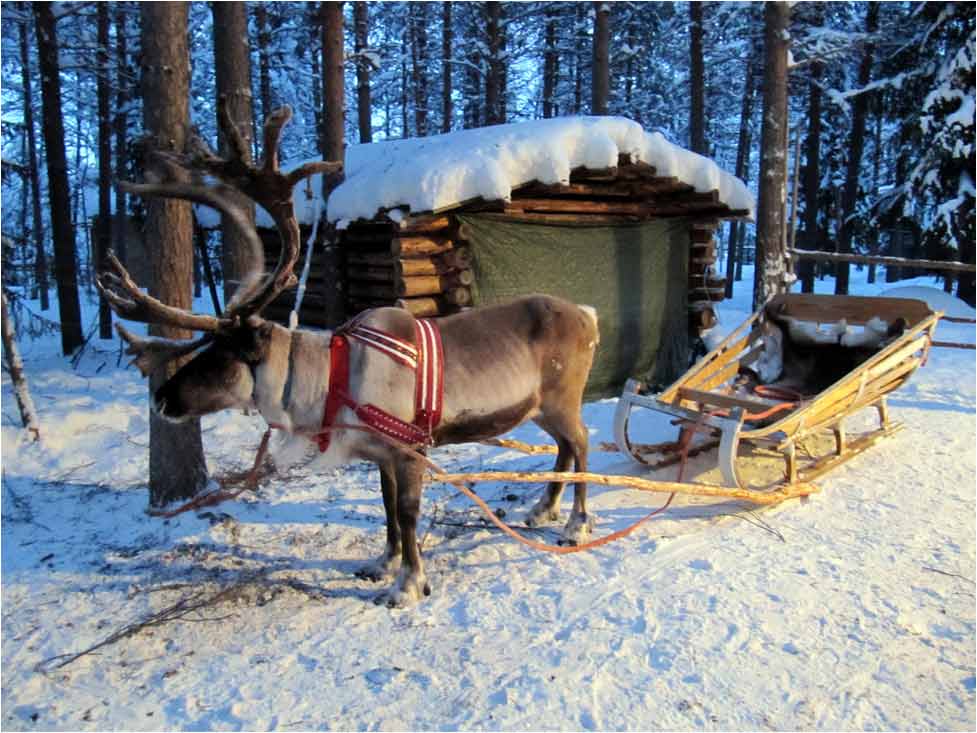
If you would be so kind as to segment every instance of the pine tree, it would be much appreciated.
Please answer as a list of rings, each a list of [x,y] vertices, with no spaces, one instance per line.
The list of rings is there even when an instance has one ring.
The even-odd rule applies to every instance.
[[[760,181],[757,211],[756,246],[753,304],[755,311],[771,296],[786,289],[786,253],[784,249],[785,226],[783,205],[786,187],[785,172],[787,116],[787,60],[789,41],[787,31],[791,7],[785,2],[767,2],[765,7],[763,108],[761,142]]]
[[[61,97],[61,80],[56,23],[52,3],[33,2],[32,7],[35,20],[39,59],[40,63],[44,138],[47,164],[52,233],[54,242],[55,266],[61,328],[62,351],[66,355],[71,354],[84,343],[79,300],[74,228],[71,219],[71,203]]]
[[[251,161],[253,113],[251,95],[251,74],[247,11],[244,3],[238,2],[212,2],[214,66],[216,90],[229,117],[239,130],[245,147],[242,158],[246,163]],[[221,236],[223,247],[223,282],[225,302],[230,298],[238,282],[249,273],[261,267],[263,263],[254,261],[255,256],[243,235],[222,217]],[[247,197],[232,191],[230,195],[246,213],[250,222],[255,220],[254,206]],[[231,142],[226,139],[221,125],[215,119],[220,153],[227,156]],[[200,260],[207,259],[206,246],[200,253]]]
[[[178,153],[184,153],[189,125],[189,96],[188,3],[182,2],[141,3],[142,88],[145,131],[152,149]],[[191,205],[185,201],[152,199],[146,203],[147,213],[145,236],[152,269],[151,291],[155,297],[170,305],[188,309],[192,307],[193,230]],[[204,459],[199,419],[174,425],[153,413],[150,417],[150,506],[157,507],[192,497],[205,487],[208,477]],[[178,365],[174,364],[151,375],[149,384],[150,396],[175,372]],[[192,334],[169,326],[150,325],[150,335],[186,339]]]

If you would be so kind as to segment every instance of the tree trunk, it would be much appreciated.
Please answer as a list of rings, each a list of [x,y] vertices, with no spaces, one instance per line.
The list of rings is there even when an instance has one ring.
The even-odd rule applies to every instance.
[[[452,128],[453,107],[452,92],[452,57],[453,51],[452,2],[442,2],[442,120],[441,133],[449,133]]]
[[[258,50],[259,70],[259,94],[261,110],[261,117],[256,122],[256,126],[259,130],[264,120],[272,110],[273,106],[270,73],[270,54],[269,50],[270,38],[268,16],[268,11],[265,2],[256,2],[254,8],[254,12]]]
[[[109,30],[110,26],[109,7],[107,3],[100,3],[96,6],[97,12],[97,35],[98,41],[97,64],[98,134],[99,205],[96,241],[96,271],[101,272],[107,264],[106,255],[111,247],[112,223],[111,199],[112,179],[112,122],[110,108],[109,69]],[[113,335],[112,330],[112,314],[107,300],[99,293],[99,335],[101,339],[111,339]]]
[[[33,440],[37,440],[40,436],[40,430],[36,411],[24,373],[23,364],[16,341],[13,324],[11,319],[5,290],[0,295],[2,302],[2,339],[4,360],[10,376],[23,427],[27,430]]]
[[[502,28],[502,4],[498,2],[485,2],[486,22],[486,34],[488,53],[488,70],[485,87],[485,122],[488,125],[505,123],[505,101],[503,92],[505,69],[502,54],[504,47],[504,32]]]
[[[877,199],[879,193],[881,168],[883,154],[882,149],[882,136],[883,118],[881,110],[876,106],[875,113],[875,120],[872,189],[871,197]],[[874,256],[879,254],[879,225],[872,225],[869,234],[870,254]],[[875,284],[877,275],[877,266],[874,262],[868,265],[867,283]]]
[[[852,107],[852,127],[849,150],[849,155],[842,201],[843,223],[838,250],[842,253],[852,253],[852,245],[855,209],[858,199],[859,172],[864,148],[865,128],[870,98],[867,93],[861,93],[855,97]],[[863,90],[870,82],[873,57],[873,43],[866,44],[859,70],[858,84]],[[835,294],[847,294],[849,287],[849,263],[839,263],[836,272]],[[879,3],[868,3],[866,13],[866,32],[869,38],[876,32],[878,23]]]
[[[33,98],[29,51],[28,27],[26,19],[20,26],[20,49],[22,72],[24,107],[24,122],[26,130],[28,159],[28,181],[30,189],[32,220],[32,230],[35,252],[34,271],[35,283],[39,291],[41,311],[46,311],[50,308],[49,296],[48,269],[44,239],[37,147],[33,110]]]
[[[605,2],[594,2],[594,8],[595,14],[593,48],[593,63],[591,113],[595,115],[606,115],[608,111],[610,80],[609,45],[610,31],[609,27],[610,5]]]
[[[634,50],[638,44],[637,23],[633,15],[628,25],[627,36],[627,45],[629,49],[626,63],[625,76],[624,109],[637,123],[642,124],[640,109],[634,105],[635,74],[635,55]]]
[[[786,289],[786,267],[784,207],[786,188],[787,72],[789,4],[785,2],[767,2],[765,6],[763,122],[762,126],[760,172],[756,232],[756,249],[753,302],[755,311],[770,297]]]
[[[707,154],[705,134],[705,112],[704,108],[705,88],[705,79],[703,49],[703,16],[704,2],[689,2],[690,20],[690,117],[689,125],[690,135],[690,150],[703,155]]]
[[[213,19],[214,68],[217,94],[222,97],[231,120],[237,127],[246,145],[245,160],[250,163],[253,146],[252,133],[253,112],[251,94],[251,74],[247,8],[244,2],[216,2],[211,4]],[[224,303],[230,298],[239,283],[251,273],[263,267],[263,258],[252,251],[244,235],[221,215],[221,230]],[[244,211],[251,222],[255,221],[254,203],[238,191],[227,195]],[[217,128],[220,154],[230,156],[229,143],[218,120]],[[220,310],[219,305],[215,301],[215,309]],[[270,110],[262,109],[265,114]]]
[[[222,312],[221,303],[217,291],[216,284],[210,259],[208,248],[208,235],[205,229],[199,226],[194,226],[194,232],[196,259],[202,267],[203,278],[207,283],[213,307],[214,313],[219,316]],[[195,297],[199,297],[199,293],[195,292]]]
[[[121,181],[127,179],[127,127],[128,119],[126,109],[130,95],[130,69],[128,63],[126,17],[128,10],[125,3],[116,3],[114,20],[116,31],[116,105],[113,132],[115,140],[115,172],[116,180]],[[127,198],[125,192],[116,185],[115,190],[115,208],[112,237],[115,254],[124,265],[127,260]]]
[[[341,2],[325,2],[321,4],[323,60],[323,96],[324,106],[323,159],[330,161],[344,161],[345,144],[344,139],[344,47],[343,10]],[[336,286],[326,288],[327,297],[323,307],[326,322],[333,327],[345,321],[345,310],[343,296],[339,288],[341,269],[341,253],[335,242],[335,232],[328,229],[324,233],[327,245],[322,259],[325,281]],[[323,198],[327,201],[331,191],[341,182],[343,177],[341,173],[334,176],[323,176]]]
[[[482,116],[481,102],[482,96],[482,75],[481,70],[483,59],[479,50],[481,43],[483,14],[481,9],[476,7],[474,3],[469,3],[467,7],[470,14],[470,23],[468,27],[469,44],[470,50],[468,57],[469,65],[467,65],[464,123],[466,129],[475,128],[481,126]]]
[[[32,6],[35,19],[40,64],[43,118],[43,130],[47,162],[49,195],[61,332],[62,351],[66,355],[70,354],[84,343],[82,330],[78,287],[74,229],[71,220],[71,206],[62,111],[57,37],[52,3],[34,2]]]
[[[419,137],[426,137],[428,133],[427,32],[428,15],[426,3],[412,2],[408,6],[411,47],[412,71],[412,83],[414,94],[415,133]]]
[[[815,62],[810,67],[808,118],[808,127],[805,148],[806,163],[802,178],[802,189],[805,206],[803,222],[804,236],[800,239],[803,249],[817,250],[821,241],[818,224],[820,179],[820,152],[822,128],[821,79],[823,72],[822,64]],[[806,259],[799,262],[799,273],[803,293],[814,293],[815,261]],[[820,20],[819,11],[815,19]],[[820,4],[814,3],[814,7],[818,8]]]
[[[322,95],[323,85],[321,70],[321,41],[322,37],[321,24],[321,16],[317,3],[307,2],[305,6],[305,22],[307,26],[309,37],[309,48],[311,79],[310,84],[318,148],[322,149],[323,111]]]
[[[142,91],[145,129],[153,149],[175,153],[184,153],[189,121],[189,98],[188,3],[178,2],[141,3]],[[187,201],[148,199],[145,234],[152,274],[149,292],[165,303],[182,308],[191,308],[193,254],[192,207]],[[169,422],[150,412],[150,505],[157,508],[192,497],[205,487],[207,480],[199,419],[177,424]],[[178,365],[172,364],[150,376],[150,397],[174,373]],[[172,338],[189,338],[192,333],[168,326],[150,325],[150,335]]]
[[[963,300],[972,307],[975,305],[975,277],[974,273],[962,272],[958,274],[957,285],[957,297]],[[972,265],[975,264],[975,242],[973,238],[969,237],[965,237],[961,239],[960,257],[962,261]]]
[[[579,2],[574,5],[576,10],[575,37],[574,72],[574,94],[573,115],[579,115],[582,111],[583,79],[585,45],[585,39],[581,31],[586,11],[585,3]]]
[[[549,2],[545,8],[546,18],[542,102],[543,118],[551,118],[557,116],[557,108],[555,96],[557,86],[559,67],[559,56],[557,48],[557,30],[558,8]]]
[[[354,50],[356,54],[357,102],[359,137],[360,143],[372,143],[371,98],[370,79],[370,62],[364,55],[368,48],[369,8],[367,2],[357,0],[354,4],[354,29],[355,41]]]
[[[751,142],[753,106],[755,94],[755,72],[757,49],[755,43],[747,60],[741,108],[741,116],[735,167],[735,175],[746,183],[748,177]],[[743,222],[732,222],[727,252],[725,298],[731,298],[733,294],[734,281],[741,280],[743,240],[745,235]]]

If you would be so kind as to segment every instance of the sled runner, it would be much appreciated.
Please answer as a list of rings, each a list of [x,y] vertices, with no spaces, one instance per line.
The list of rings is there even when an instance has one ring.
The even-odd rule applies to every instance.
[[[643,407],[672,416],[680,437],[693,430],[695,452],[718,448],[718,461],[725,485],[745,488],[742,453],[769,452],[782,456],[786,465],[781,485],[810,481],[902,428],[889,419],[885,396],[905,383],[927,357],[935,328],[943,312],[934,312],[921,300],[803,294],[786,294],[772,299],[666,390],[656,395],[647,393],[641,382],[628,380],[615,415],[615,440],[620,450],[653,467],[675,453],[679,442],[640,447],[629,439],[628,427],[633,408]],[[879,428],[856,436],[846,434],[845,420],[865,408],[878,411]],[[799,446],[827,430],[834,434],[833,449],[822,455],[812,455],[807,444],[801,452]]]

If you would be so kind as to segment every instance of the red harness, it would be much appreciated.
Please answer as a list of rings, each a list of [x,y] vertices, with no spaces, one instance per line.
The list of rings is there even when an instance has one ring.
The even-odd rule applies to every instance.
[[[404,444],[417,447],[433,444],[433,431],[441,420],[443,393],[443,353],[440,332],[432,320],[415,319],[415,345],[384,332],[358,323],[358,318],[333,333],[330,345],[330,377],[321,431],[317,437],[320,452],[325,452],[329,447],[332,427],[335,423],[336,415],[342,407],[349,407],[363,423]],[[371,404],[361,405],[349,395],[349,339],[354,339],[385,354],[398,363],[415,371],[415,417],[412,423],[406,422]]]

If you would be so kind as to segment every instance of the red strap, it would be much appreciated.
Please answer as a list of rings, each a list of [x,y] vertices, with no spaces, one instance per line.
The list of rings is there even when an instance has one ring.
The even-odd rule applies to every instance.
[[[418,359],[417,376],[415,384],[415,417],[414,424],[421,428],[430,436],[440,421],[442,412],[443,392],[443,352],[440,331],[434,323],[427,319],[418,319],[415,323],[415,336],[418,346]]]
[[[348,400],[349,372],[349,348],[346,336],[341,333],[334,333],[330,342],[330,366],[329,383],[322,424],[322,429],[316,437],[320,452],[325,452],[329,447],[331,436],[331,427],[335,422],[336,416],[339,410]]]
[[[443,384],[443,352],[439,330],[436,325],[426,319],[416,321],[415,329],[418,357],[415,390],[415,423],[408,423],[371,404],[360,405],[349,396],[349,345],[347,335],[342,329],[334,334],[330,343],[330,377],[321,430],[316,437],[320,452],[324,452],[329,448],[332,426],[341,407],[350,407],[361,421],[382,433],[408,445],[417,446],[430,444],[434,428],[439,424],[442,412]],[[375,330],[363,343],[377,348],[375,334],[383,334],[391,343],[395,339]],[[387,349],[380,349],[389,356],[394,357]]]

